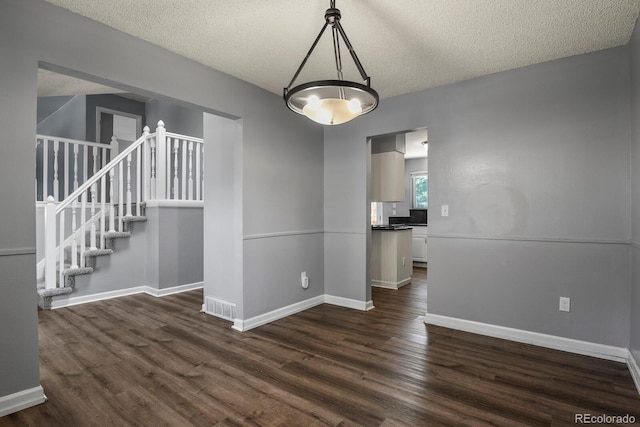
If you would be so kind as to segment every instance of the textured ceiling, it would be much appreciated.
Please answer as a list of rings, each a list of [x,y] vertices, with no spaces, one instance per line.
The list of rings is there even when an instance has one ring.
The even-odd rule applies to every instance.
[[[336,5],[342,12],[342,24],[381,99],[554,59],[608,48],[628,43],[640,6],[640,0],[337,0]],[[58,0],[47,1],[93,19],[278,94],[289,82],[324,22],[324,12],[330,4],[328,0]],[[333,78],[334,73],[330,33],[326,33],[298,81]],[[343,56],[347,79],[359,80],[345,49]]]

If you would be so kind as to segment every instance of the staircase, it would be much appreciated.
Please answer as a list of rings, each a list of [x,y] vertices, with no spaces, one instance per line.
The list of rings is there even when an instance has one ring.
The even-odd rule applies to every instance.
[[[38,304],[43,309],[51,309],[53,298],[70,294],[75,290],[77,276],[97,273],[96,258],[113,254],[115,239],[125,239],[131,237],[135,222],[146,222],[145,208],[148,201],[163,200],[190,200],[203,201],[203,139],[165,132],[164,123],[160,121],[155,133],[151,134],[146,126],[141,137],[117,155],[117,142],[112,140],[112,160],[78,185],[78,153],[82,151],[75,148],[74,167],[61,166],[66,176],[74,176],[73,183],[75,190],[61,201],[57,201],[59,159],[56,152],[53,165],[53,187],[56,194],[47,198],[44,216],[44,257],[38,264]],[[51,185],[44,181],[38,188],[48,189]],[[47,141],[53,138],[39,135],[37,139]],[[43,177],[47,177],[46,170],[48,165],[43,162]],[[61,156],[64,161],[69,156]],[[80,164],[87,165],[85,153],[85,162]]]

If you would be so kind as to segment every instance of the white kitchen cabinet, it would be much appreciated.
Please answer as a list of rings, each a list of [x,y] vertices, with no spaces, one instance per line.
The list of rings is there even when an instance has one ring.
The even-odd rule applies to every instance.
[[[427,226],[413,226],[412,235],[412,253],[413,261],[418,262],[427,263]]]
[[[405,169],[404,154],[395,151],[390,152],[376,153],[371,155],[371,168],[372,190],[371,201],[376,202],[399,202],[405,200]]]

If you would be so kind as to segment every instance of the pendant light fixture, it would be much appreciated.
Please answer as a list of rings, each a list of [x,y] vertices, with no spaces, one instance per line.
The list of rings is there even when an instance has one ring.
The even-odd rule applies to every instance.
[[[370,80],[359,60],[340,23],[341,13],[335,6],[335,0],[330,0],[330,7],[325,14],[325,23],[310,49],[297,70],[288,86],[284,90],[283,96],[288,108],[297,113],[303,115],[316,122],[326,125],[336,125],[347,122],[376,108],[379,101],[378,93],[370,87]],[[335,64],[337,73],[337,79],[313,81],[292,87],[313,51],[328,26],[331,26]],[[348,81],[343,79],[342,65],[340,47],[340,37],[349,51],[362,78],[363,83]]]

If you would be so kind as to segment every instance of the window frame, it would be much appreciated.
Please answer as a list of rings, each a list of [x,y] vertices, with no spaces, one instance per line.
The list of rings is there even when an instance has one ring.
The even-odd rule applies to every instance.
[[[411,208],[416,209],[428,209],[428,171],[418,171],[410,173],[411,185]],[[427,206],[423,206],[417,207],[416,204],[416,198],[417,194],[416,193],[417,189],[416,182],[416,178],[420,177],[427,177]]]

